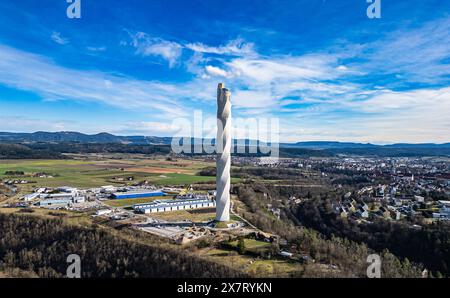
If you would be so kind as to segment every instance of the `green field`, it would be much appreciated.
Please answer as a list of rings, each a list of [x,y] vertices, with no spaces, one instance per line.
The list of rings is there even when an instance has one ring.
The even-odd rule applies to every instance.
[[[158,185],[184,185],[202,182],[208,182],[215,181],[215,177],[206,176],[202,176],[186,174],[172,173],[167,174],[150,176],[148,177],[151,182]]]
[[[245,247],[246,250],[251,251],[258,251],[256,250],[266,249],[270,248],[271,244],[267,242],[255,240],[256,239],[246,239],[248,238],[244,239]],[[237,247],[238,245],[238,241],[236,240],[237,241],[230,242],[230,245],[234,247]]]
[[[147,177],[148,180],[157,185],[185,185],[206,182],[211,182],[215,183],[216,176],[204,176],[185,174],[171,173],[169,174],[150,176]],[[237,183],[242,180],[239,178],[232,178],[231,183]],[[166,177],[160,177],[164,175]]]
[[[269,260],[261,259],[257,259],[248,255],[239,255],[237,252],[218,248],[206,248],[198,251],[199,256],[212,260],[218,263],[233,267],[233,268],[238,269],[257,277],[272,277],[275,273],[277,277],[286,277],[290,274],[301,269],[302,265],[296,262],[288,260],[273,259]]]
[[[168,163],[163,160],[126,160],[100,159],[98,160],[2,160],[0,164],[0,178],[21,179],[31,181],[35,181],[34,186],[56,187],[65,185],[77,187],[98,187],[104,185],[123,185],[131,182],[125,181],[120,181],[114,178],[134,176],[134,180],[130,183],[135,183],[139,181],[147,181],[150,183],[158,185],[186,185],[204,182],[214,182],[216,177],[204,176],[199,176],[195,174],[203,166],[211,165],[202,161],[196,162],[192,160]],[[9,176],[5,175],[5,171],[23,171],[26,176]],[[44,172],[54,177],[52,178],[38,178],[32,177],[32,174]],[[167,173],[152,173],[153,168],[156,171],[167,170]],[[234,179],[234,183],[238,180]]]
[[[68,185],[80,187],[92,187],[104,185],[108,178],[118,174],[122,174],[122,172],[118,170],[104,170],[95,165],[90,162],[70,160],[16,160],[14,161],[1,161],[0,168],[0,178],[17,178],[32,181],[36,181],[36,185],[52,187],[57,186]],[[55,177],[53,178],[41,178],[29,177],[27,176],[39,172],[45,172]],[[5,171],[21,171],[25,172],[26,176],[6,176]]]

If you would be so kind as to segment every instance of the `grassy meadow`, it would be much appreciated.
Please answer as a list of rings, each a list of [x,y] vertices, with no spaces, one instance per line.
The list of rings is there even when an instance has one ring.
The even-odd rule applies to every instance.
[[[202,176],[195,175],[199,170],[212,164],[199,160],[191,160],[167,161],[163,158],[159,159],[135,159],[119,160],[107,158],[105,159],[98,158],[96,159],[72,160],[0,160],[0,179],[19,179],[23,180],[34,181],[33,186],[56,187],[65,185],[84,188],[93,187],[98,187],[104,185],[121,185],[143,181],[158,185],[187,185],[202,182],[214,182],[216,177]],[[6,171],[23,171],[26,175],[5,175]],[[52,178],[46,178],[32,177],[37,173],[45,173],[52,176]],[[134,177],[133,181],[127,181],[126,177]]]

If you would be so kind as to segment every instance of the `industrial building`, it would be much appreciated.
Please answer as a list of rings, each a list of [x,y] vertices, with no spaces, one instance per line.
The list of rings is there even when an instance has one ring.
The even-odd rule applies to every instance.
[[[205,208],[210,207],[215,207],[216,203],[213,201],[206,198],[196,198],[192,199],[186,199],[164,200],[159,200],[147,203],[133,205],[134,212],[145,213],[151,213],[173,211],[191,209]]]
[[[200,194],[188,193],[190,194],[178,195],[177,194],[176,199],[184,200],[191,199],[207,199],[209,198],[207,194]]]
[[[43,199],[33,205],[35,205],[40,207],[51,208],[55,208],[68,207],[73,204],[77,204],[86,202],[86,198],[83,196],[73,196],[70,194],[41,194],[39,197]]]
[[[77,191],[77,188],[66,186],[61,186],[63,187],[58,187],[57,190],[61,192],[69,193],[73,193]]]
[[[137,198],[141,198],[159,196],[164,196],[166,195],[163,191],[159,190],[153,190],[155,191],[148,190],[144,190],[142,191],[137,191],[119,192],[113,193],[112,197],[115,199],[122,199]]]
[[[440,200],[438,205],[439,207],[439,212],[435,213],[433,213],[433,218],[434,218],[442,220],[450,220],[450,201]]]
[[[102,210],[97,210],[96,213],[97,216],[106,215],[112,213],[112,210],[110,209],[100,209]]]
[[[42,200],[36,204],[39,206],[42,207],[65,207],[69,206],[72,202],[72,199],[67,199],[63,198],[65,199],[50,199]]]
[[[74,194],[70,193],[59,193],[55,194],[42,194],[41,193],[40,198],[48,199],[59,200],[71,200],[74,196]]]
[[[100,191],[100,192],[105,193],[113,193],[117,191],[117,187],[110,185],[105,185],[107,186],[101,186]]]
[[[23,200],[26,202],[34,200],[38,198],[39,198],[40,194],[38,193],[31,193],[33,194],[28,194],[23,197]]]
[[[75,197],[72,199],[73,203],[84,203],[86,200],[84,196],[78,196],[76,197]]]

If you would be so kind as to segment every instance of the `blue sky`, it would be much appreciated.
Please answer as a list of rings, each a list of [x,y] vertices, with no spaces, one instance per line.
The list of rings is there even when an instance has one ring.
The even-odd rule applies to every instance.
[[[201,110],[204,118],[214,118],[216,85],[223,81],[232,91],[233,118],[280,118],[280,141],[332,140],[383,143],[408,142],[449,142],[450,131],[450,7],[442,0],[382,0],[382,19],[369,19],[366,14],[368,3],[364,0],[345,1],[341,0],[261,0],[217,1],[171,0],[125,1],[81,0],[81,19],[69,19],[66,15],[67,2],[63,0],[32,0],[12,1],[0,0],[0,131],[30,132],[39,130],[52,131],[68,130],[89,133],[107,132],[124,135],[147,135],[172,136],[180,129],[172,122],[179,118],[192,118],[195,110]]]

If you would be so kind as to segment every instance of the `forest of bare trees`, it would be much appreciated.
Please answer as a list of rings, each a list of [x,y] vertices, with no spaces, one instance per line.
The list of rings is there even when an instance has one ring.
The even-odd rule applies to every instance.
[[[142,244],[137,242],[120,238],[101,228],[84,228],[65,225],[61,219],[45,219],[23,215],[8,215],[0,214],[0,271],[15,275],[14,273],[26,272],[28,276],[49,277],[65,277],[68,264],[65,260],[69,254],[78,254],[81,258],[81,277],[90,277],[107,278],[122,277],[126,278],[137,277],[233,277],[240,277],[242,274],[227,267],[190,255],[186,251],[161,245],[156,242],[151,245]]]
[[[270,201],[269,197],[262,194],[272,192],[265,185],[241,186],[238,190],[239,199],[246,204],[247,210],[240,210],[243,216],[258,227],[265,231],[269,231],[286,239],[289,243],[289,245],[297,247],[298,253],[308,255],[315,259],[318,263],[333,264],[340,270],[339,277],[366,277],[367,262],[367,256],[373,253],[378,253],[381,257],[383,261],[382,272],[382,277],[420,277],[423,269],[422,266],[413,264],[406,259],[402,260],[397,257],[386,249],[375,250],[370,248],[365,243],[358,243],[345,238],[333,235],[328,237],[313,229],[304,226],[289,209],[284,209],[280,219],[278,219],[268,212],[266,206]],[[322,272],[307,271],[297,272],[297,276],[306,277],[329,277]]]

